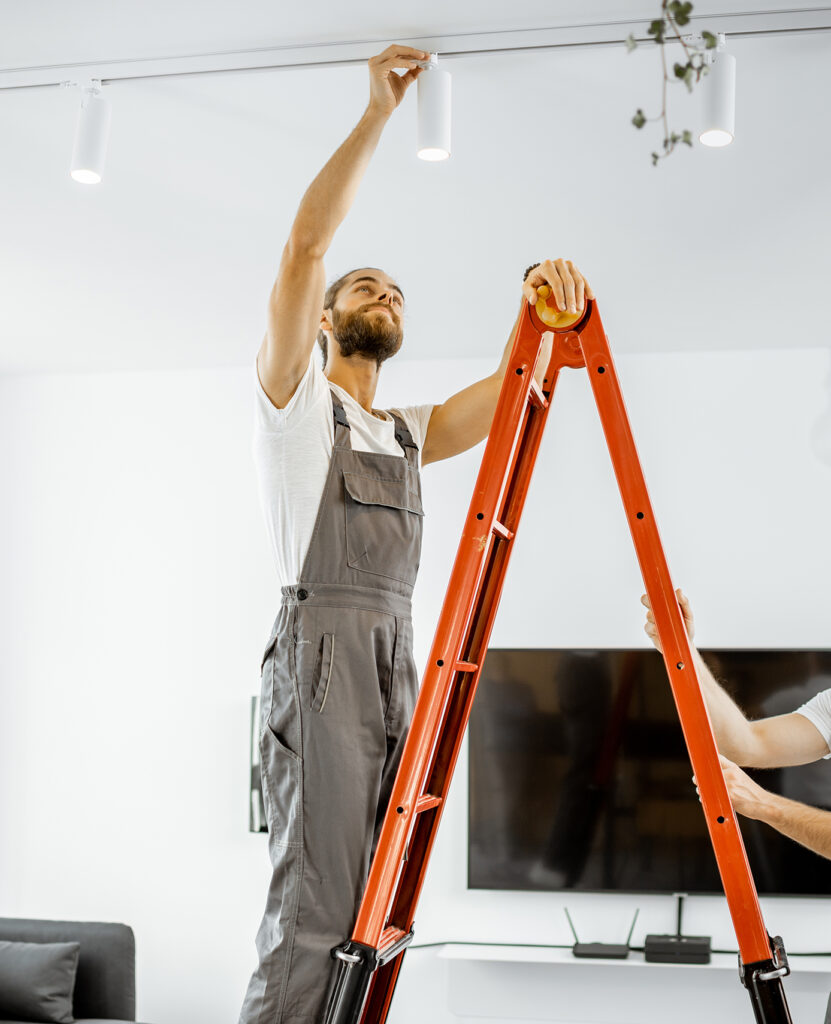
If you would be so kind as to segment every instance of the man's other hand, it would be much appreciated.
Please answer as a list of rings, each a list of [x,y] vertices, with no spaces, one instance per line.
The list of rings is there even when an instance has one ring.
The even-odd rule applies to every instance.
[[[640,601],[647,609],[646,621],[644,629],[658,651],[663,653],[654,616],[648,595],[643,594]],[[681,590],[677,589],[675,593],[682,613],[688,638],[692,643],[694,636],[694,619],[692,610],[688,600]]]
[[[422,71],[419,63],[430,59],[430,54],[418,49],[398,44],[393,44],[380,54],[368,60],[370,75],[370,110],[388,116],[395,110],[409,87]],[[402,75],[397,74],[396,67],[409,69]]]
[[[754,782],[740,767],[723,755],[719,754],[719,758],[722,769],[724,779],[734,810],[746,817],[758,820],[764,820],[770,803],[774,796]],[[696,791],[700,794],[694,775],[692,780],[696,785]]]
[[[581,273],[570,260],[545,260],[530,271],[523,285],[523,293],[528,302],[535,306],[538,301],[538,289],[545,284],[549,286],[557,304],[559,311],[576,314],[583,311],[586,299],[594,300],[594,293]]]

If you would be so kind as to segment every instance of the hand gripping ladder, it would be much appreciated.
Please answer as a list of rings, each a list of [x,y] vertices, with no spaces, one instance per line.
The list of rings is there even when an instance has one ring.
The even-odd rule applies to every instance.
[[[337,963],[325,1024],[384,1024],[406,948],[412,940],[415,909],[473,701],[556,381],[562,367],[587,368],[664,654],[664,659],[738,942],[740,979],[748,990],[757,1024],[789,1024],[790,1016],[781,979],[789,970],[782,941],[767,934],[736,817],[726,788],[681,613],[663,551],[609,347],[595,301],[588,301],[583,316],[570,326],[552,327],[563,320],[550,296],[533,307],[527,303],[517,325],[512,351],[393,790],[351,939],[332,951]],[[553,330],[554,342],[542,389],[533,378],[545,332]]]

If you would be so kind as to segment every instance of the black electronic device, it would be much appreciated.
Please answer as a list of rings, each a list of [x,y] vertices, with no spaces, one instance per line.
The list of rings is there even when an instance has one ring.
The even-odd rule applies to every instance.
[[[686,936],[682,934],[682,923],[683,901],[686,894],[677,893],[677,927],[675,935],[648,934],[645,938],[644,947],[644,958],[647,962],[663,963],[708,964],[711,958],[711,940],[709,936]]]
[[[575,941],[572,950],[574,956],[580,958],[626,959],[630,951],[630,943],[639,909],[636,909],[625,944],[615,943],[589,942],[580,942],[569,911],[564,906],[564,910]]]

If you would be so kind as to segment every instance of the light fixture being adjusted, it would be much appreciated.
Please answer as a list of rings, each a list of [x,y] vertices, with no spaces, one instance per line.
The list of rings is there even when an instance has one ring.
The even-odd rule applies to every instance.
[[[110,101],[103,94],[100,81],[95,80],[81,87],[81,104],[78,118],[70,174],[74,181],[84,184],[98,184],[102,179],[108,140],[111,110]]]
[[[719,33],[716,51],[710,51],[709,73],[702,79],[703,117],[703,126],[698,138],[702,144],[711,147],[723,147],[733,142],[735,125],[735,101],[736,61],[735,56],[726,51],[726,41],[724,33]]]
[[[430,61],[421,63],[424,70],[417,80],[418,106],[418,157],[424,160],[437,161],[446,159],[450,156],[451,146],[451,74],[438,68],[438,54],[431,54]]]

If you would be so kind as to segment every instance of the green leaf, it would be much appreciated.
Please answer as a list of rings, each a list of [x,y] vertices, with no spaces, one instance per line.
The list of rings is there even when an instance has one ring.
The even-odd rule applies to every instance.
[[[686,86],[688,91],[692,93],[694,82],[695,72],[691,66],[688,66],[686,72],[684,76],[684,83]]]
[[[646,33],[655,37],[655,42],[660,43],[664,43],[664,35],[666,28],[666,23],[664,19],[658,19],[651,22]]]
[[[632,52],[638,45],[632,33],[626,38],[625,43],[627,52]]]
[[[675,76],[680,79],[684,79],[687,73],[689,65],[685,64],[675,63],[673,68]]]
[[[643,127],[646,122],[646,118],[641,108],[639,108],[636,112],[635,116],[632,119],[632,123],[635,127],[639,129]]]
[[[654,152],[651,154],[652,164],[653,166],[657,166],[658,162],[660,159],[659,153]]]
[[[692,9],[692,3],[688,2],[685,3],[680,0],[672,0],[668,6],[669,13],[678,26],[683,26],[689,23],[689,16]]]
[[[685,130],[682,134],[681,141],[685,144],[691,147],[693,146],[693,141],[691,133],[689,130]]]
[[[702,37],[705,43],[705,48],[708,50],[713,49],[717,47],[717,37],[712,33],[708,31],[702,31]]]

